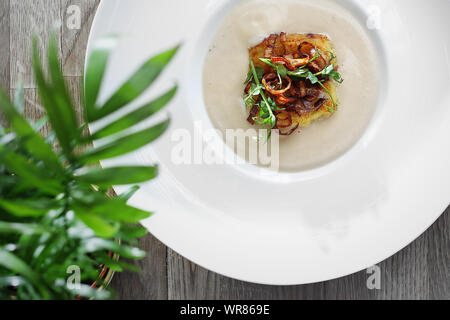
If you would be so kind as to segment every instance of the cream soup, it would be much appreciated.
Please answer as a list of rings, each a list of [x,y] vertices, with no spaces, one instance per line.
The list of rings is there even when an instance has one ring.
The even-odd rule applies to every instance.
[[[319,167],[336,159],[350,149],[361,137],[368,125],[374,113],[377,101],[379,88],[379,67],[374,45],[357,19],[345,9],[330,1],[282,0],[248,0],[242,2],[231,11],[221,24],[212,42],[204,66],[203,84],[205,105],[212,122],[219,130],[254,128],[246,121],[248,114],[242,100],[244,84],[247,75],[249,62],[248,49],[272,33],[317,33],[326,34],[331,40],[335,48],[340,72],[345,80],[343,84],[337,86],[337,94],[339,101],[339,109],[332,117],[318,121],[294,135],[281,138],[279,159],[281,171],[302,171]]]

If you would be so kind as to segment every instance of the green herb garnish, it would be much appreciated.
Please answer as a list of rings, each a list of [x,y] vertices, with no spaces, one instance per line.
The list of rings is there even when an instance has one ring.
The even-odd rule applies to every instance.
[[[250,59],[250,70],[252,74],[252,84],[248,95],[244,99],[247,106],[252,106],[256,105],[254,97],[260,95],[262,100],[259,105],[260,109],[259,118],[254,118],[255,122],[261,125],[267,126],[269,129],[273,129],[276,124],[276,118],[273,112],[279,110],[279,109],[273,100],[267,98],[264,92],[266,88],[261,84],[260,77],[257,70],[254,65],[253,61]]]
[[[330,53],[331,57],[326,67],[322,71],[315,74],[308,69],[309,64],[315,60],[320,56],[319,50],[316,48],[316,52],[313,58],[305,65],[293,71],[288,70],[284,65],[279,65],[272,62],[271,59],[264,58],[260,58],[261,61],[274,68],[277,73],[279,77],[291,76],[291,77],[308,79],[312,84],[319,84],[324,90],[330,98],[332,102],[332,106],[327,110],[332,113],[336,111],[337,104],[327,87],[323,84],[330,78],[341,84],[344,81],[340,73],[334,69],[336,64],[332,63],[336,57],[331,51]]]

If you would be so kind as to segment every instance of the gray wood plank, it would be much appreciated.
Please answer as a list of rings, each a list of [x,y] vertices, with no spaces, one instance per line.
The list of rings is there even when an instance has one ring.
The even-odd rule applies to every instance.
[[[62,51],[63,73],[67,76],[83,76],[83,69],[87,44],[90,30],[95,13],[100,0],[61,0],[61,16],[63,20],[62,29]],[[80,26],[77,25],[78,13],[80,20]]]
[[[8,91],[10,88],[10,64],[9,60],[10,54],[10,11],[9,0],[1,0],[0,3],[0,66],[0,85],[4,90]]]
[[[9,60],[10,56],[10,13],[9,0],[1,0],[0,3],[0,68],[0,87],[7,92],[10,90],[10,64]],[[7,126],[3,116],[0,111],[0,125]]]
[[[450,206],[444,215],[440,218],[438,222],[434,224],[427,234],[428,240],[428,263],[430,294],[429,298],[431,299],[450,300]]]
[[[204,269],[190,262],[171,250],[169,250],[168,261],[169,299],[182,300],[194,300],[215,299],[234,300],[238,299],[261,300],[302,300],[341,299],[374,299],[377,293],[366,288],[367,276],[365,272],[361,272],[352,276],[328,282],[299,286],[269,286],[253,284],[230,279]]]
[[[36,89],[24,89],[24,99],[25,97],[24,113],[25,117],[33,121],[37,121],[45,115],[45,111],[43,109],[40,104],[39,97]],[[50,130],[50,125],[49,127],[48,123],[41,129],[40,133],[44,136],[47,136]],[[16,92],[16,89],[11,89],[10,92],[11,97],[15,97],[14,96]]]
[[[69,93],[71,96],[76,111],[78,124],[80,125],[84,123],[84,112],[82,103],[81,98],[82,100],[82,77],[78,76],[64,76],[65,79]]]
[[[369,276],[365,271],[343,278],[323,283],[300,286],[276,287],[250,284],[226,278],[199,267],[170,250],[168,256],[169,298],[178,300],[191,299],[262,299],[305,300],[316,299],[339,300],[396,299],[450,299],[450,280],[449,223],[449,209],[436,224],[416,241],[396,255],[380,264],[381,272],[381,289],[370,290],[367,286],[367,280]],[[429,238],[433,239],[433,244],[430,243]]]
[[[405,300],[430,299],[428,266],[427,260],[428,248],[428,239],[427,234],[424,234],[412,244],[391,258],[380,264],[382,271],[382,288],[378,295],[378,299],[396,300],[400,299]]]
[[[10,56],[11,88],[17,88],[18,83],[22,82],[25,88],[35,88],[35,83],[32,71],[32,39],[35,34],[40,44],[40,53],[43,58],[50,37],[53,31],[58,39],[60,39],[61,22],[60,9],[61,5],[60,0],[35,0],[31,1],[15,0],[10,0],[10,35],[11,39]]]
[[[138,273],[127,272],[116,274],[112,284],[113,289],[117,292],[117,298],[124,300],[167,300],[168,296],[167,286],[166,251],[166,247],[150,234],[140,240],[140,247],[148,253],[145,259],[131,263],[141,268],[142,272]]]
[[[339,279],[323,283],[324,288],[323,291],[323,297],[317,297],[317,299],[334,300],[369,300],[376,299],[377,295],[377,290],[369,290],[367,286],[367,282],[369,275],[366,271],[362,271],[355,274]],[[299,286],[300,290],[302,290],[302,286]]]

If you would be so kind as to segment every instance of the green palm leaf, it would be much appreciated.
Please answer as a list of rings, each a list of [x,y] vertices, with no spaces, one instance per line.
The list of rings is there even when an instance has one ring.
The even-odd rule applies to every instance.
[[[114,185],[123,185],[134,184],[143,182],[154,179],[157,175],[157,171],[158,171],[156,166],[152,166],[150,167],[121,167],[109,168],[105,169],[99,168],[90,169],[77,176],[76,175],[76,179],[83,182],[95,185],[101,187],[108,187]]]
[[[11,102],[9,98],[4,91],[0,87],[0,106],[10,125],[16,135],[23,140],[23,145],[29,153],[42,161],[48,168],[56,171],[60,174],[64,172],[58,158],[53,151],[51,147],[46,143],[44,139],[37,134],[27,121],[17,110]]]
[[[47,112],[52,127],[67,158],[73,159],[73,149],[75,141],[79,140],[77,127],[74,115],[74,110],[66,93],[64,93],[65,87],[61,82],[62,77],[56,52],[56,44],[52,40],[49,49],[49,66],[52,77],[53,83],[47,83],[39,57],[38,48],[36,39],[34,39],[33,46],[33,63],[36,81],[38,85],[38,89],[42,103]]]
[[[113,186],[141,183],[156,178],[157,166],[129,166],[114,168],[97,168],[81,169],[85,165],[126,154],[142,147],[160,137],[170,125],[170,119],[135,133],[125,132],[163,109],[173,98],[177,91],[176,86],[159,97],[107,125],[92,135],[85,130],[90,123],[108,116],[131,103],[145,91],[158,77],[177,51],[178,47],[153,57],[134,73],[127,82],[120,87],[103,106],[96,104],[111,51],[117,39],[111,35],[95,46],[87,65],[84,93],[76,99],[84,102],[86,120],[79,126],[76,119],[75,104],[70,95],[60,65],[59,50],[56,38],[51,38],[47,58],[48,70],[44,70],[38,53],[36,39],[33,43],[33,65],[41,102],[47,114],[37,122],[26,119],[22,114],[25,101],[23,87],[17,88],[14,103],[0,88],[0,106],[9,125],[6,129],[0,126],[0,299],[74,299],[79,296],[100,299],[110,298],[109,291],[99,291],[82,284],[80,289],[72,290],[67,285],[67,268],[76,265],[82,269],[81,283],[103,283],[98,277],[100,264],[105,264],[114,270],[138,270],[135,266],[109,258],[112,254],[131,259],[142,259],[146,253],[137,248],[139,238],[148,232],[138,223],[153,213],[127,205],[127,201],[140,188],[135,186],[120,196],[112,198],[105,192]],[[39,136],[39,131],[49,120],[51,129],[46,137]],[[92,141],[98,141],[99,147],[86,148]]]
[[[148,129],[118,139],[112,142],[91,150],[82,155],[79,160],[83,163],[95,163],[102,160],[118,157],[136,150],[152,142],[162,135],[166,131],[170,124],[170,120],[167,120],[159,124]]]
[[[170,90],[162,96],[130,113],[127,115],[115,121],[101,129],[92,135],[92,139],[96,140],[110,136],[130,128],[146,119],[155,114],[163,108],[172,100],[178,90],[176,86]]]
[[[120,88],[98,111],[92,120],[98,120],[114,112],[127,105],[140,96],[155,80],[161,73],[177,52],[179,48],[178,46],[170,50],[160,54],[152,58],[139,68]]]
[[[85,76],[85,84],[84,88],[85,96],[85,109],[88,121],[93,122],[96,118],[96,111],[97,113],[96,105],[102,82],[111,51],[117,44],[117,36],[108,36],[101,39],[96,43],[88,60]]]

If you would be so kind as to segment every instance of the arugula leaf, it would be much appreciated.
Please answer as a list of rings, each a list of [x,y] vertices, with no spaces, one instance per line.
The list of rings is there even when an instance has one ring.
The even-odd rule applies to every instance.
[[[320,72],[321,75],[329,75],[333,70],[334,72],[335,67],[334,64],[331,64],[329,65]]]
[[[315,76],[312,72],[308,72],[306,78],[313,84],[319,83],[320,82],[316,75]]]
[[[258,66],[255,67],[255,68],[257,76],[260,82],[262,80],[264,73],[264,69],[262,67]],[[247,83],[252,82],[254,77],[251,68],[250,68],[246,79],[245,84],[249,84]]]
[[[306,68],[301,67],[294,71],[289,71],[288,70],[287,75],[294,77],[306,78],[306,77],[308,73],[310,71]]]
[[[276,64],[271,61],[271,59],[265,58],[260,58],[261,61],[265,63],[274,68],[280,78],[283,78],[287,76],[289,72],[288,70],[285,66],[280,64]]]
[[[274,128],[276,124],[276,118],[272,110],[273,103],[273,101],[271,105],[264,94],[261,90],[260,94],[263,101],[261,104],[260,116],[264,119],[265,119],[264,124],[265,124],[269,125],[270,129]],[[254,79],[256,82],[256,84],[260,86],[261,84],[257,76],[255,67],[253,62],[251,59],[250,64],[251,62],[251,68],[254,75]]]
[[[329,74],[335,81],[339,83],[343,83],[344,80],[339,72],[335,71],[331,71]]]

